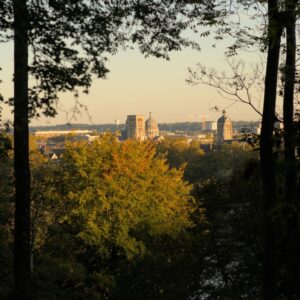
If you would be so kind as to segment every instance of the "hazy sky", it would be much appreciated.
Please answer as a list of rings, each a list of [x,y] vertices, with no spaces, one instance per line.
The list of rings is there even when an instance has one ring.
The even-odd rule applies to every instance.
[[[187,68],[195,66],[199,62],[207,66],[222,70],[226,68],[224,53],[226,43],[217,43],[217,48],[211,48],[212,41],[204,38],[201,43],[201,52],[190,49],[184,49],[180,52],[172,53],[170,61],[153,58],[145,58],[135,50],[120,51],[117,55],[110,57],[108,64],[110,71],[106,79],[95,79],[88,95],[82,94],[79,99],[83,104],[87,105],[93,123],[112,123],[115,119],[125,123],[127,114],[142,114],[147,115],[151,111],[154,118],[161,122],[200,121],[200,117],[191,116],[208,115],[207,119],[216,120],[220,114],[209,110],[213,106],[224,107],[231,103],[224,99],[212,88],[201,85],[197,86],[190,86],[184,81],[188,76]],[[12,45],[1,45],[0,77],[3,81],[0,85],[0,90],[6,97],[12,95],[12,69],[13,65],[12,52]],[[56,118],[41,118],[37,120],[32,120],[32,125],[60,124],[66,123],[67,118],[63,110],[70,110],[74,102],[72,94],[62,94],[60,98],[60,112]],[[233,120],[258,120],[259,116],[249,107],[243,104],[237,104],[227,109],[228,116]],[[87,115],[83,112],[73,123],[89,123]],[[246,53],[239,57],[245,60],[249,60],[250,54]],[[10,117],[9,110],[5,107],[4,118]]]

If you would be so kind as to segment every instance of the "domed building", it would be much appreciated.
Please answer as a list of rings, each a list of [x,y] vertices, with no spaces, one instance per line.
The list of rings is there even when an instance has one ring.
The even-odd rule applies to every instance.
[[[216,140],[217,144],[221,144],[232,140],[232,135],[233,131],[232,124],[231,120],[226,116],[226,112],[224,111],[223,110],[222,116],[218,119],[217,124],[217,138]]]
[[[156,120],[152,118],[151,113],[149,113],[149,118],[146,120],[145,125],[146,135],[148,139],[152,139],[158,136],[159,136],[159,129],[158,124]]]

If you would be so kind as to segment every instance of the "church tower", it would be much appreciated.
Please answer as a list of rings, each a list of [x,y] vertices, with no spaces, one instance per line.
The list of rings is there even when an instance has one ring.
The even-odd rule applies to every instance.
[[[232,127],[232,123],[230,119],[226,116],[226,112],[224,110],[222,113],[222,116],[218,119],[217,124],[217,144],[222,144],[227,141],[231,141],[232,139],[232,134],[233,130]]]
[[[145,129],[145,125],[144,116],[142,115],[129,115],[127,116],[126,125],[126,133],[127,139],[135,139],[141,141],[145,140],[146,138]]]

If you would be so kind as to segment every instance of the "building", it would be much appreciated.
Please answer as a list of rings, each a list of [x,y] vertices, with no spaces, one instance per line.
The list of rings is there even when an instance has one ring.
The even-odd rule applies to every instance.
[[[213,131],[217,131],[217,122],[213,121],[207,121],[206,124],[206,131],[210,132]]]
[[[92,131],[88,130],[64,130],[60,131],[56,130],[52,130],[50,131],[38,131],[34,132],[34,135],[38,137],[47,138],[59,136],[68,135],[84,135],[92,133]]]
[[[232,135],[233,131],[232,124],[231,120],[226,116],[226,112],[224,111],[223,110],[222,116],[218,119],[217,124],[217,133],[216,140],[217,144],[223,144],[224,142],[228,142],[232,141]]]
[[[144,117],[143,115],[129,115],[127,116],[126,125],[126,138],[129,139],[135,139],[141,141],[145,140],[146,138],[145,124]]]
[[[145,126],[146,134],[147,138],[152,140],[153,139],[158,136],[159,136],[159,129],[158,124],[156,120],[152,118],[151,113],[150,111],[149,116],[149,117],[146,121]]]

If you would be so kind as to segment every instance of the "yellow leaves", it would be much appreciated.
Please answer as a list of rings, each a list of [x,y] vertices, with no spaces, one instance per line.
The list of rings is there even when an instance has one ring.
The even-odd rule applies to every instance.
[[[147,170],[150,166],[151,161],[155,154],[155,150],[154,146],[150,143],[141,143],[134,141],[129,140],[119,145],[119,147],[115,149],[112,156],[112,160],[114,168],[115,173],[118,174],[124,172],[128,177],[133,177],[137,174],[141,174]]]
[[[77,223],[79,229],[78,236],[89,245],[95,245],[103,255],[108,255],[109,251],[108,245],[113,245],[122,250],[128,259],[145,252],[145,241],[143,237],[158,235],[167,235],[174,236],[192,225],[190,216],[194,208],[190,195],[190,186],[183,179],[183,169],[170,169],[162,155],[156,155],[156,150],[154,145],[148,142],[140,143],[134,141],[118,142],[112,136],[106,135],[92,143],[82,142],[68,145],[64,156],[58,168],[62,167],[63,172],[57,175],[63,177],[58,179],[61,183],[62,198],[67,198],[64,203],[69,203],[67,212],[70,216],[70,221]]]
[[[118,245],[124,248],[127,259],[129,260],[133,259],[136,255],[142,255],[144,254],[146,249],[145,246],[142,241],[137,241],[134,237],[128,238],[129,237],[124,238],[124,235],[119,235],[116,240],[116,245]]]

